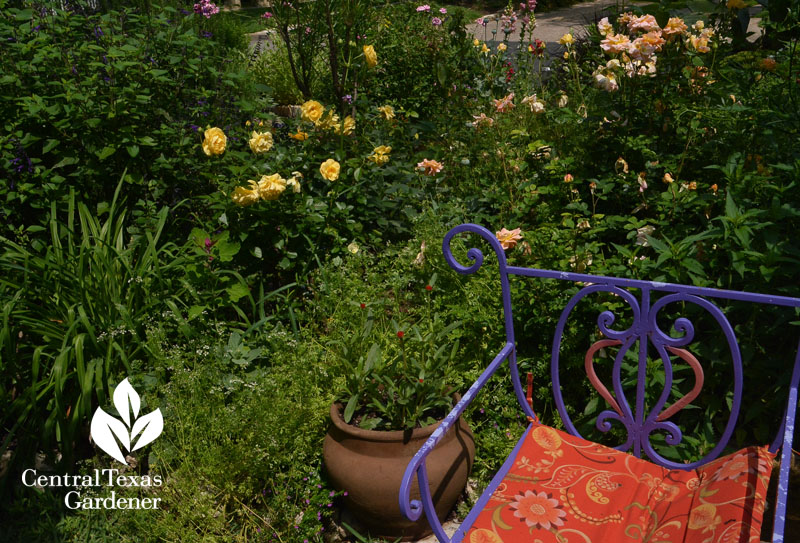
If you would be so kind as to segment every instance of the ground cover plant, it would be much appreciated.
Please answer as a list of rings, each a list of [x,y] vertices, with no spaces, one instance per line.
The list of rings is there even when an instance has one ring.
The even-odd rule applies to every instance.
[[[261,10],[257,24],[277,32],[271,46],[248,52],[246,34],[256,27],[210,3],[130,6],[0,0],[0,32],[4,39],[0,85],[2,196],[2,327],[0,331],[0,540],[323,541],[336,527],[338,493],[328,487],[320,456],[330,402],[342,400],[361,427],[415,426],[449,408],[449,390],[462,391],[474,381],[502,343],[500,303],[489,259],[479,278],[453,274],[440,254],[441,240],[450,227],[469,220],[498,232],[512,264],[794,295],[800,250],[793,234],[800,225],[800,129],[797,10],[764,12],[765,37],[752,44],[742,35],[743,3],[729,2],[702,11],[671,3],[611,10],[581,38],[567,33],[552,58],[536,35],[536,2],[504,6],[498,25],[528,25],[518,55],[502,32],[494,42],[465,31],[475,14],[457,6],[336,0]],[[89,419],[127,376],[150,409],[162,409],[165,433],[136,457],[135,473],[163,476],[161,490],[127,489],[131,496],[157,492],[166,506],[158,511],[66,511],[61,494],[19,486],[20,471],[37,463],[61,473],[89,473],[112,462],[88,440]],[[735,441],[765,441],[772,434],[778,376],[789,349],[775,339],[800,321],[796,313],[762,315],[731,305],[727,310],[746,346],[743,357],[754,387],[742,412],[748,428]],[[522,372],[532,372],[541,397],[546,395],[552,321],[577,287],[513,284]],[[485,486],[526,425],[507,382],[497,378],[466,414],[478,439],[474,486]],[[729,408],[721,389],[685,419],[685,450],[658,449],[676,460],[702,455],[720,431],[715,418]],[[571,323],[562,356],[582,358],[598,311],[619,308],[612,299],[601,299],[578,310],[585,324]],[[584,399],[592,391],[576,373],[564,395]],[[715,370],[725,362],[714,348],[698,354]],[[557,425],[553,404],[537,404],[539,415]],[[591,399],[583,413],[587,422],[604,406]],[[424,396],[427,412],[404,401]]]

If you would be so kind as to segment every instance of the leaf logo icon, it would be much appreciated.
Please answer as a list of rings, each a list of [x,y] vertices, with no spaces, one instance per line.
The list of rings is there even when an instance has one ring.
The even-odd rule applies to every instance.
[[[161,433],[163,429],[163,419],[160,409],[139,417],[140,397],[130,384],[127,378],[116,387],[113,397],[114,406],[122,418],[122,421],[110,415],[98,407],[91,421],[90,434],[95,443],[105,452],[118,461],[127,465],[125,455],[121,449],[120,444],[126,452],[135,451],[154,441]]]

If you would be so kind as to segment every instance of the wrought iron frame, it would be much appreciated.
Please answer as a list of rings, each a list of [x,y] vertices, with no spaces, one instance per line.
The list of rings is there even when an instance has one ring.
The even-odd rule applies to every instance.
[[[591,382],[613,409],[603,411],[597,418],[597,428],[605,432],[611,430],[611,420],[623,424],[627,431],[627,441],[615,448],[630,451],[639,458],[644,453],[654,462],[670,469],[694,469],[716,459],[727,445],[734,431],[741,403],[743,383],[741,355],[735,333],[724,313],[710,299],[723,299],[778,306],[800,308],[800,298],[760,294],[728,290],[512,266],[508,265],[504,250],[497,238],[486,228],[473,224],[463,224],[450,230],[443,240],[443,253],[448,264],[460,274],[473,274],[483,265],[484,255],[478,248],[469,248],[466,256],[472,263],[465,267],[454,258],[450,245],[454,237],[463,233],[477,234],[489,243],[498,259],[506,342],[498,354],[412,459],[405,471],[400,490],[399,503],[402,513],[411,520],[418,520],[424,512],[440,543],[460,543],[466,532],[459,529],[451,539],[446,535],[436,515],[430,491],[425,459],[500,366],[507,360],[516,397],[527,416],[536,417],[526,400],[517,365],[509,275],[568,281],[585,285],[567,304],[557,324],[551,355],[551,376],[556,407],[568,433],[581,437],[566,410],[560,388],[559,360],[561,340],[569,314],[582,298],[596,292],[607,292],[618,295],[633,312],[633,323],[626,330],[614,330],[615,314],[606,310],[598,316],[598,328],[607,339],[596,342],[586,355],[586,368]],[[683,348],[694,340],[694,326],[689,319],[681,317],[674,320],[673,327],[682,336],[673,338],[658,327],[657,314],[667,305],[676,302],[688,302],[705,309],[719,324],[726,338],[732,359],[734,396],[728,421],[717,445],[703,459],[687,464],[678,464],[660,456],[650,442],[650,435],[657,431],[666,432],[666,444],[675,446],[683,440],[680,429],[667,419],[686,405],[698,394],[703,380],[702,369],[693,355]],[[789,472],[800,376],[800,341],[798,347],[791,375],[787,405],[780,428],[769,449],[773,453],[781,449],[772,543],[782,543],[786,512]],[[672,362],[670,354],[678,356],[695,370],[695,387],[687,396],[666,407],[672,384]],[[665,382],[663,391],[652,408],[645,409],[645,379],[649,353],[651,344],[664,364]],[[621,365],[625,352],[639,342],[638,378],[634,408],[628,403],[621,381]],[[612,371],[613,397],[594,374],[592,357],[598,349],[619,344]],[[470,526],[487,501],[489,492],[485,492],[462,525]],[[411,500],[409,492],[415,475],[421,492],[420,500]],[[489,487],[494,487],[515,457],[516,448]],[[651,303],[651,294],[655,292],[664,294]],[[640,290],[639,300],[626,289]]]

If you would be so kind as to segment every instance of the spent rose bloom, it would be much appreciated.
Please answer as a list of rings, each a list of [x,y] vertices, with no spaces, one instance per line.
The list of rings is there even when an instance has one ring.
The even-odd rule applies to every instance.
[[[300,179],[303,179],[303,174],[298,171],[293,171],[291,176],[286,182],[286,187],[291,187],[294,193],[299,193],[301,190]]]
[[[395,116],[395,112],[394,108],[390,105],[385,105],[378,108],[378,111],[383,115],[386,120],[392,120]]]
[[[249,145],[252,151],[257,154],[268,152],[273,147],[273,135],[269,132],[259,132],[253,131],[249,141]]]
[[[619,89],[615,74],[606,71],[602,71],[594,74],[595,82],[597,86],[603,89],[608,92],[613,92]]]
[[[656,228],[650,225],[646,225],[636,230],[636,240],[635,245],[643,246],[645,247],[649,246],[649,242],[647,240],[647,236],[651,236]]]
[[[514,94],[513,92],[501,99],[495,99],[494,102],[495,107],[498,112],[505,112],[515,107],[513,103]]]
[[[496,237],[500,243],[503,249],[509,249],[514,248],[523,237],[521,233],[521,229],[517,228],[510,231],[503,227],[501,230],[496,232]]]
[[[533,95],[523,98],[522,103],[529,105],[531,112],[538,114],[545,112],[545,107],[544,103],[539,100],[535,93]]]
[[[603,17],[597,24],[598,30],[602,36],[607,36],[613,33],[613,27],[609,22],[608,17]]]
[[[363,48],[364,57],[368,67],[373,69],[377,64],[378,60],[377,55],[372,45],[365,45]]]
[[[235,188],[231,198],[235,204],[243,207],[251,205],[255,203],[260,199],[257,187],[253,189],[249,189],[244,187],[239,186]],[[251,181],[252,185],[256,182]]]
[[[631,12],[625,12],[619,16],[617,20],[620,25],[624,25],[627,26],[631,20],[635,18],[636,16]]]
[[[340,168],[340,164],[336,161],[332,159],[328,159],[320,165],[320,172],[323,177],[324,178],[329,181],[334,181],[339,178]]]
[[[422,171],[429,176],[433,176],[440,172],[443,168],[443,164],[442,164],[435,160],[429,160],[427,158],[417,164],[417,169]]]
[[[558,103],[557,102],[558,107],[563,108],[567,106],[568,104],[568,95],[563,93],[559,96]]]
[[[477,128],[484,124],[490,126],[494,125],[494,119],[485,115],[485,113],[481,113],[481,114],[477,116],[473,116],[474,120],[473,123],[471,123],[474,128]]]
[[[271,175],[263,175],[258,182],[257,186],[260,198],[267,200],[274,200],[278,198],[282,192],[286,189],[287,181],[280,176],[280,174],[273,174]]]
[[[324,108],[320,103],[314,100],[309,100],[301,105],[301,119],[315,123],[323,116]]]
[[[226,150],[227,137],[221,129],[217,127],[213,127],[204,131],[204,140],[202,143],[202,149],[207,156],[221,155]]]

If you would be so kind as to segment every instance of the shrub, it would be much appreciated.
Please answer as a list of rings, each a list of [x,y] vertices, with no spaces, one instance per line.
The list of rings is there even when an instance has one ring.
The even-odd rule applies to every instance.
[[[26,4],[26,8],[5,8],[0,19],[0,31],[7,37],[0,81],[0,114],[4,120],[4,135],[0,140],[0,166],[8,183],[2,190],[4,235],[23,232],[25,225],[45,223],[50,201],[65,203],[73,189],[78,198],[91,206],[112,199],[118,178],[126,168],[134,182],[125,186],[130,192],[129,205],[141,200],[155,202],[155,208],[215,189],[199,180],[195,151],[199,142],[198,127],[208,125],[226,126],[247,117],[254,108],[255,95],[246,74],[241,73],[234,49],[229,57],[203,26],[210,25],[202,16],[167,8],[147,14],[131,8],[94,13],[84,5],[70,3],[67,9],[49,9]]]

